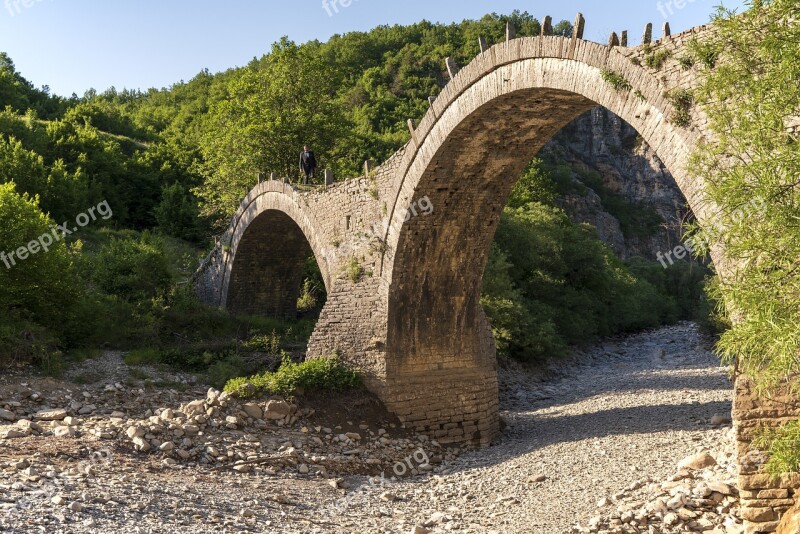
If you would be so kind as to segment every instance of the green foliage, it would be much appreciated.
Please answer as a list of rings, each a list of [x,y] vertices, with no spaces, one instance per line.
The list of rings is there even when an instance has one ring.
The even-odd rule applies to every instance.
[[[704,229],[710,242],[721,247],[731,262],[731,270],[711,289],[724,314],[735,318],[731,327],[719,340],[718,349],[728,362],[737,361],[739,370],[756,379],[760,386],[769,387],[800,371],[800,259],[800,186],[800,155],[798,134],[785,127],[797,116],[800,106],[800,32],[797,3],[789,0],[750,3],[751,8],[741,15],[720,9],[715,18],[717,32],[702,46],[721,51],[715,68],[705,72],[705,78],[697,93],[698,102],[705,110],[718,143],[700,146],[692,162],[695,175],[703,181],[706,193],[717,209],[713,227]]]
[[[613,71],[605,69],[601,71],[601,77],[610,85],[617,91],[628,91],[632,90],[632,86],[628,80],[622,75]]]
[[[683,70],[688,70],[692,68],[695,64],[695,59],[690,55],[684,55],[678,58],[678,62],[681,66]]]
[[[570,22],[566,20],[562,20],[553,27],[553,32],[555,36],[571,37],[573,32],[573,26]]]
[[[219,388],[224,388],[227,383],[231,380],[241,376],[248,368],[243,359],[237,355],[233,355],[215,362],[208,368],[206,373],[209,383],[213,386]]]
[[[792,421],[779,428],[761,428],[753,442],[753,446],[767,453],[766,471],[770,474],[777,476],[787,473],[795,473],[800,472],[800,421]]]
[[[243,343],[243,347],[248,350],[267,353],[275,355],[279,354],[281,345],[281,338],[274,329],[270,335],[260,334],[255,335]]]
[[[720,41],[701,41],[700,39],[694,38],[688,42],[687,47],[688,54],[686,64],[691,60],[692,65],[699,63],[711,70],[715,67],[720,56],[720,52],[724,49],[724,44]],[[717,21],[722,21],[727,16],[725,12],[718,12],[717,17]]]
[[[648,67],[656,70],[660,69],[671,56],[671,52],[666,49],[657,49],[657,47],[651,44],[644,45],[644,62]]]
[[[585,225],[575,225],[560,208],[531,203],[520,207],[505,209],[485,273],[482,302],[491,321],[500,352],[522,360],[532,361],[563,354],[568,345],[590,341],[598,337],[642,329],[693,317],[701,294],[700,285],[706,273],[683,273],[681,265],[665,274],[656,275],[661,266],[653,261],[646,270],[641,262],[629,268],[600,242],[593,229]],[[688,287],[673,295],[683,284]]]
[[[673,112],[670,119],[673,124],[682,127],[687,127],[691,122],[691,110],[694,103],[694,95],[692,91],[688,89],[673,89],[667,93],[667,97],[673,108]]]
[[[165,186],[162,190],[162,200],[155,209],[155,216],[159,229],[169,235],[190,241],[198,241],[201,236],[199,213],[197,202],[184,186],[177,182],[169,186]]]
[[[507,204],[508,207],[514,208],[518,208],[533,202],[538,202],[548,205],[554,205],[558,193],[557,182],[558,178],[554,179],[553,174],[548,171],[541,159],[534,159],[524,172],[522,176],[515,185]]]
[[[317,307],[318,303],[316,295],[317,289],[311,280],[306,279],[303,284],[300,296],[297,303],[297,308],[299,312],[304,312],[312,310]]]
[[[287,396],[325,391],[345,391],[359,388],[362,383],[358,374],[344,365],[341,361],[334,357],[308,360],[298,364],[285,357],[278,371],[265,373],[245,378],[237,378],[229,381],[225,386],[225,391],[235,396],[242,397],[249,397],[259,395],[280,395]]]
[[[352,257],[347,264],[345,268],[345,272],[347,277],[351,282],[355,284],[360,282],[365,273],[364,269],[357,257]]]
[[[88,278],[102,291],[130,302],[144,301],[164,296],[170,287],[172,280],[169,263],[164,248],[163,240],[144,232],[138,239],[122,239],[112,238],[110,242],[102,246],[97,254],[85,262],[85,271]]]
[[[18,194],[13,183],[0,184],[0,242],[2,257],[0,261],[0,336],[4,341],[0,346],[0,359],[49,361],[57,345],[54,341],[63,331],[66,320],[72,313],[75,300],[79,293],[79,284],[73,267],[71,255],[64,241],[51,239],[47,252],[43,248],[44,241],[38,241],[41,236],[52,238],[52,222],[39,209],[37,199],[24,194]],[[39,252],[28,255],[34,241]]]
[[[203,198],[206,214],[230,213],[234,210],[241,191],[249,187],[258,171],[274,171],[286,176],[297,176],[298,160],[302,146],[307,143],[317,152],[320,168],[336,166],[341,158],[336,152],[337,142],[343,142],[350,130],[343,105],[335,98],[342,72],[323,58],[318,44],[297,45],[285,38],[273,46],[272,52],[259,61],[254,61],[232,79],[226,89],[229,97],[211,106],[209,124],[201,146],[206,162],[206,182],[195,191]]]

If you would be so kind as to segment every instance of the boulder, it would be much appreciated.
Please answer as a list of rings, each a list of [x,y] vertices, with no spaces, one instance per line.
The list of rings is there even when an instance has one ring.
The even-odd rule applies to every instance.
[[[796,534],[800,533],[800,501],[796,505],[785,513],[782,518],[777,529],[776,534]]]
[[[242,410],[247,414],[247,416],[253,419],[261,419],[263,415],[263,412],[260,406],[254,403],[249,403],[242,406]]]
[[[277,420],[282,419],[289,415],[291,411],[291,406],[287,402],[272,400],[267,403],[265,409],[264,417],[268,419]]]
[[[679,469],[689,469],[698,470],[713,466],[717,464],[716,459],[707,452],[705,451],[683,459],[678,465]]]

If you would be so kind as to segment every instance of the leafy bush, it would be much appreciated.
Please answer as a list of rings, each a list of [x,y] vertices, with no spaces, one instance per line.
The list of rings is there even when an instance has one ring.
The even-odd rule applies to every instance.
[[[217,361],[208,368],[207,373],[207,377],[210,384],[218,388],[222,388],[231,380],[241,376],[246,372],[247,366],[240,356],[234,355]]]
[[[350,259],[345,268],[345,271],[348,278],[354,284],[359,282],[363,276],[365,272],[363,267],[357,258],[354,257]]]
[[[800,421],[792,421],[779,428],[762,428],[757,434],[752,445],[765,451],[769,454],[765,466],[767,472],[775,476],[787,473],[795,473],[800,472]]]
[[[85,263],[85,272],[88,278],[95,283],[101,291],[131,302],[140,302],[163,296],[167,293],[172,281],[170,267],[162,241],[146,232],[137,239],[123,239],[113,238],[101,248],[99,252]]]
[[[719,44],[708,41],[703,41],[696,38],[690,40],[687,46],[687,49],[693,63],[700,63],[709,69],[714,69],[720,55],[720,49]]]
[[[317,288],[310,279],[304,280],[300,295],[297,304],[297,308],[299,312],[304,312],[312,310],[316,308],[318,304],[316,294]]]
[[[694,96],[691,90],[687,89],[675,89],[667,93],[667,97],[673,107],[673,112],[671,116],[671,120],[676,126],[685,127],[689,125],[691,121],[691,111],[694,101]]]
[[[358,374],[344,365],[338,358],[320,358],[297,363],[285,358],[279,369],[273,373],[269,372],[247,378],[237,378],[229,381],[225,386],[225,391],[235,396],[244,397],[259,395],[280,395],[289,396],[294,394],[324,391],[345,391],[359,388],[362,383]]]
[[[199,209],[193,196],[179,182],[163,188],[161,201],[155,209],[155,216],[159,229],[169,235],[191,241],[198,241],[200,237],[199,220]]]
[[[243,347],[249,350],[271,354],[279,354],[281,343],[281,338],[274,329],[270,335],[259,334],[255,335],[243,343]]]
[[[671,56],[671,52],[665,49],[657,50],[655,48],[652,44],[645,45],[645,51],[644,62],[648,67],[656,70],[660,69],[663,65]]]

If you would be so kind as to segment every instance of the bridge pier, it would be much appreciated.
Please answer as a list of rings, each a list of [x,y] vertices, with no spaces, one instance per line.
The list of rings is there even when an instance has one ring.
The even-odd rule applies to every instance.
[[[443,444],[456,443],[467,443],[477,447],[488,446],[499,432],[498,389],[496,369],[470,369],[429,371],[394,376],[388,381],[384,401],[389,410],[396,414],[405,424]]]

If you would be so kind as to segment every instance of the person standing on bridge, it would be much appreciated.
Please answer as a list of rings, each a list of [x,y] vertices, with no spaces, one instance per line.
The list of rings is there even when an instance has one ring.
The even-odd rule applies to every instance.
[[[316,172],[317,162],[313,151],[311,151],[308,145],[305,145],[303,151],[300,156],[300,172],[305,174],[304,184],[309,182],[309,179],[313,181]]]

